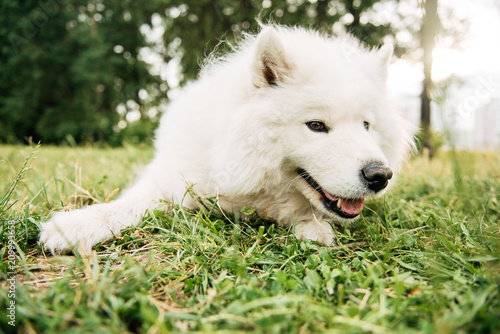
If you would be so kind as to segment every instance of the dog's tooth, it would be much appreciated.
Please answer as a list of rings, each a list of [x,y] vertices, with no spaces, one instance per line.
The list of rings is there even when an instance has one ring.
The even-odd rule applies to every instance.
[[[338,199],[337,203],[337,207],[340,208],[341,208],[341,203],[342,205],[341,200],[342,199]]]

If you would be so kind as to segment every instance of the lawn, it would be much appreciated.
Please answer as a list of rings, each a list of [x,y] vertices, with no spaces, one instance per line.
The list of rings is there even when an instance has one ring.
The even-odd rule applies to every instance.
[[[44,252],[37,242],[40,223],[54,212],[115,199],[154,152],[150,147],[128,147],[115,149],[9,146],[0,146],[0,253],[2,257],[0,268],[0,332],[53,333],[247,333],[499,333],[500,326],[500,153],[442,153],[431,161],[416,156],[404,166],[396,184],[385,198],[368,202],[362,218],[350,227],[337,227],[338,246],[327,247],[293,238],[290,231],[263,220],[241,221],[231,213],[190,212],[166,202],[147,215],[140,226],[123,230],[121,237],[99,245],[93,254],[53,256]],[[31,157],[23,169],[27,155]]]

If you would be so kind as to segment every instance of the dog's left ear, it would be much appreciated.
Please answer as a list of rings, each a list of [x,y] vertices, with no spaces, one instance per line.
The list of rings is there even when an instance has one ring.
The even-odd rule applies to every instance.
[[[253,68],[252,83],[258,88],[276,86],[278,83],[283,82],[286,77],[290,76],[293,67],[291,63],[287,58],[282,42],[279,38],[278,33],[273,27],[267,26],[259,33],[257,40],[257,45]]]

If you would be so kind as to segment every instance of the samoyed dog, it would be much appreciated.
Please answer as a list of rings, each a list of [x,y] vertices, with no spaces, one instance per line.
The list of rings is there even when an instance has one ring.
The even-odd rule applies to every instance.
[[[306,29],[266,25],[257,36],[248,36],[232,54],[211,61],[202,71],[198,80],[186,86],[180,96],[172,102],[161,120],[155,139],[155,156],[151,163],[146,166],[136,182],[115,201],[56,214],[42,226],[40,240],[53,254],[78,248],[89,250],[96,244],[119,234],[121,229],[140,223],[146,211],[154,208],[160,200],[175,201],[190,209],[198,209],[199,198],[216,198],[223,210],[239,212],[246,206],[254,207],[257,213],[273,220],[283,226],[292,227],[296,237],[314,240],[326,245],[334,243],[333,222],[348,223],[359,217],[366,199],[383,195],[411,146],[412,135],[408,125],[388,101],[386,90],[387,67],[393,48],[386,45],[377,50],[367,50],[351,37],[331,38]]]

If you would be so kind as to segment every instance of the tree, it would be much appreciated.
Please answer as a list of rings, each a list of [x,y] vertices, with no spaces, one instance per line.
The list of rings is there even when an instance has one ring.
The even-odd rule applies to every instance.
[[[150,74],[149,67],[140,54],[151,44],[141,31],[144,25],[152,26],[152,15],[160,16],[165,24],[164,43],[158,50],[166,62],[179,58],[182,68],[181,75],[184,80],[195,78],[202,60],[213,48],[225,53],[230,48],[229,44],[218,45],[221,37],[232,43],[245,31],[256,32],[258,28],[257,16],[265,23],[269,20],[283,24],[308,26],[329,32],[335,27],[345,25],[346,29],[371,46],[380,44],[383,37],[392,32],[389,24],[374,25],[365,17],[379,0],[295,0],[155,0],[143,2],[128,0],[55,0],[35,1],[1,0],[0,10],[0,142],[19,142],[28,137],[48,143],[61,143],[68,139],[80,143],[101,141],[120,145],[123,136],[135,131],[144,137],[142,125],[122,131],[126,115],[136,111],[145,119],[147,104],[154,105],[160,99],[165,99],[165,85],[157,75]],[[141,90],[149,91],[148,102],[141,98]]]
[[[217,48],[223,53],[229,49],[229,44],[220,44],[220,38],[232,43],[240,37],[243,31],[258,32],[258,17],[264,23],[269,21],[289,25],[298,25],[310,27],[332,33],[332,25],[344,19],[346,23],[346,30],[358,37],[367,44],[372,46],[381,44],[383,38],[392,32],[390,24],[377,25],[361,19],[377,3],[384,0],[362,0],[358,1],[346,0],[289,1],[283,0],[264,1],[260,0],[171,0],[165,16],[166,26],[164,40],[166,47],[164,58],[167,62],[175,56],[181,56],[182,73],[185,80],[194,78],[198,72],[201,62],[210,51]]]
[[[437,10],[438,6],[438,0],[424,0],[424,14],[421,32],[421,44],[423,52],[424,75],[423,88],[421,95],[421,122],[423,146],[430,158],[432,158],[434,151],[431,141],[431,92],[433,84],[432,77],[432,66],[433,62],[432,55],[435,45],[435,39],[440,23],[440,22]]]
[[[148,65],[139,58],[139,49],[147,44],[140,30],[140,26],[148,22],[152,14],[160,6],[154,1],[145,2],[113,0],[104,2],[99,0],[48,0],[43,2],[32,0],[21,1],[3,0],[0,4],[0,133],[0,142],[16,142],[28,137],[48,143],[60,143],[69,135],[79,143],[112,140],[116,135],[113,128],[121,118],[115,111],[117,104],[135,101],[138,106],[142,104],[137,92],[149,85],[158,85],[159,79],[149,74]]]

